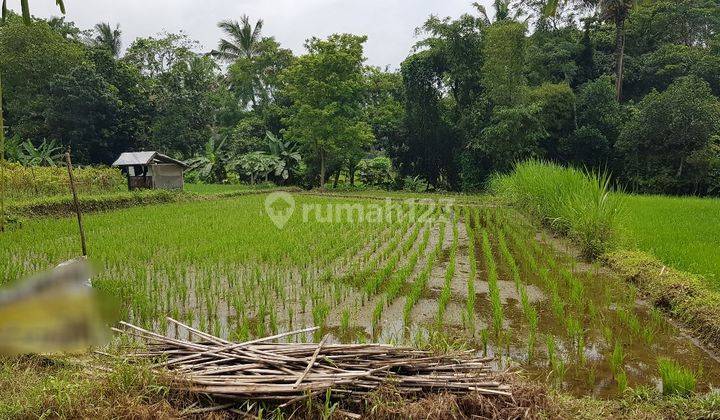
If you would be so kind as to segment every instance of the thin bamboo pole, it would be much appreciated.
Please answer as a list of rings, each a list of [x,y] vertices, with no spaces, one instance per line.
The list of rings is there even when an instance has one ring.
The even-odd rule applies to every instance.
[[[3,97],[2,92],[2,87],[1,74],[0,76],[0,232],[4,232],[6,220],[5,209],[5,157],[5,133],[2,102]]]
[[[68,147],[65,157],[69,178],[70,187],[72,192],[75,210],[77,218],[79,229],[81,244],[82,251],[82,255],[86,257],[87,256],[87,252],[85,236],[80,208],[74,181],[73,170],[71,158],[70,153],[70,148]]]

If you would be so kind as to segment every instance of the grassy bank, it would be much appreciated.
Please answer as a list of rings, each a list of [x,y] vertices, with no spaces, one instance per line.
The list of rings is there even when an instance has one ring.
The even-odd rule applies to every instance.
[[[604,262],[615,271],[638,286],[653,304],[666,310],[694,331],[701,340],[720,349],[720,293],[708,288],[706,282],[696,276],[667,267],[662,263],[652,256],[641,252],[627,251],[616,251],[603,256]]]
[[[195,186],[190,184],[186,191],[146,190],[127,192],[115,192],[99,194],[79,194],[79,207],[83,213],[88,213],[113,210],[137,206],[168,203],[177,203],[217,199],[230,198],[265,192],[277,189],[271,186],[267,186],[251,188],[241,185],[229,187],[209,185]],[[53,216],[60,217],[73,215],[75,210],[73,198],[69,195],[11,201],[6,208],[10,217],[29,218]]]

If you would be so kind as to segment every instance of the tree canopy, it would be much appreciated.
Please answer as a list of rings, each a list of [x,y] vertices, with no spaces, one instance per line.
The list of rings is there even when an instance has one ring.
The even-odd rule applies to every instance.
[[[215,50],[207,52],[184,33],[161,33],[156,36],[124,40],[118,24],[100,23],[85,31],[63,18],[44,20],[5,11],[0,31],[0,69],[4,91],[5,124],[10,137],[38,149],[43,144],[71,145],[80,164],[109,164],[120,152],[151,148],[196,163],[198,178],[208,182],[267,179],[279,183],[324,186],[328,180],[396,187],[471,190],[483,189],[490,174],[509,170],[516,161],[533,157],[590,169],[609,170],[627,190],[679,194],[720,194],[717,100],[720,93],[720,0],[558,0],[497,0],[490,11],[475,3],[473,11],[456,18],[433,16],[418,24],[417,41],[397,70],[367,67],[364,56],[365,35],[341,34],[308,39],[305,50],[297,56],[266,32],[263,19],[232,15],[217,24],[224,32]]]

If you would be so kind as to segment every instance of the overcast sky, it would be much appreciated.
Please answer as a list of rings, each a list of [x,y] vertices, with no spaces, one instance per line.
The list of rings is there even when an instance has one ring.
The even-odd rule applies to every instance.
[[[369,35],[365,50],[369,64],[380,66],[390,65],[394,69],[407,56],[414,41],[414,29],[422,24],[430,14],[457,17],[463,13],[473,11],[472,0],[65,0],[68,20],[74,21],[81,29],[86,29],[101,21],[120,24],[123,32],[124,47],[137,37],[154,35],[162,31],[176,32],[182,29],[192,38],[198,40],[208,50],[214,48],[222,34],[215,24],[222,19],[238,19],[243,14],[248,14],[253,21],[261,17],[265,21],[264,32],[265,36],[274,36],[283,46],[291,48],[296,54],[302,53],[304,40],[312,36],[324,37],[333,33],[344,32]],[[48,17],[60,14],[53,0],[30,0],[31,13],[39,17]],[[8,5],[15,10],[19,9],[20,0],[9,0]],[[480,4],[490,4],[491,0],[480,0]]]

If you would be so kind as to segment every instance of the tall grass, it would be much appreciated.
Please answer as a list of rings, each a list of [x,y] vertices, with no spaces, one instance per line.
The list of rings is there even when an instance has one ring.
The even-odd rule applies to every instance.
[[[512,203],[528,211],[558,232],[569,236],[579,244],[585,256],[591,258],[598,256],[608,249],[617,239],[618,226],[623,202],[621,195],[612,193],[611,179],[607,172],[589,172],[537,160],[530,160],[516,165],[514,171],[510,174],[494,176],[490,183],[490,188],[492,192],[507,199]]]

